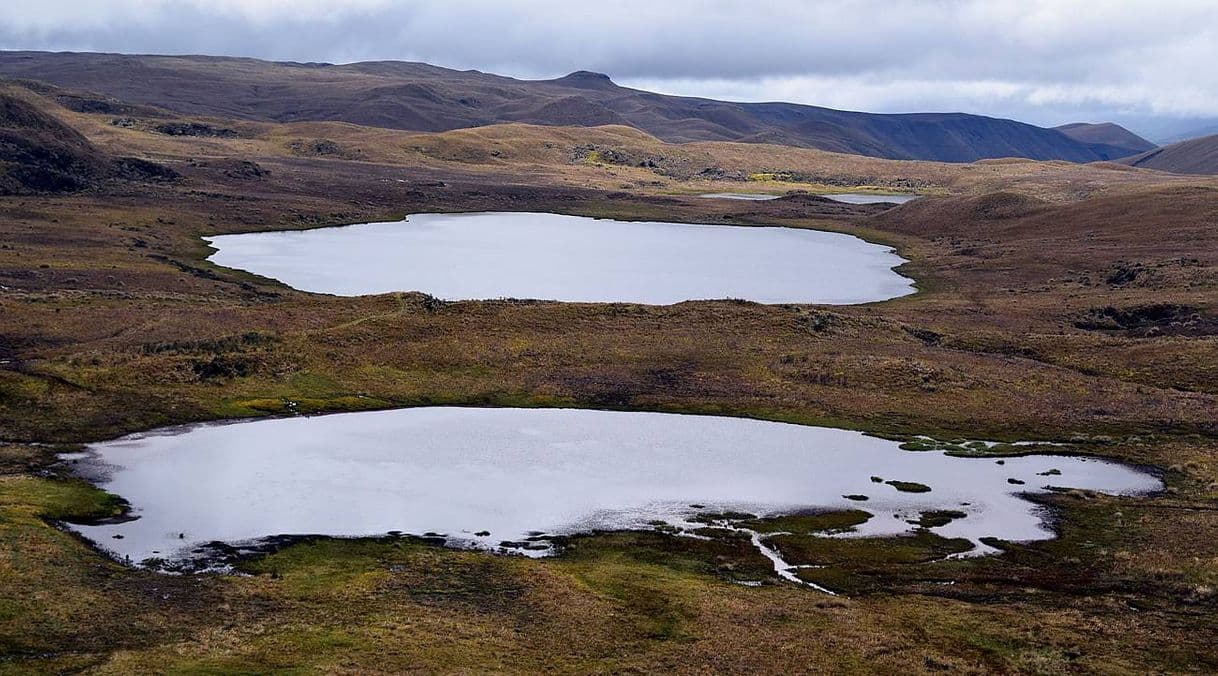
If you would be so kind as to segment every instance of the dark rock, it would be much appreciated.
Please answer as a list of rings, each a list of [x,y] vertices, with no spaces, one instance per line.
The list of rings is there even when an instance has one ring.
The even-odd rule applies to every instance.
[[[152,128],[158,133],[173,136],[186,136],[220,138],[237,138],[241,135],[235,130],[227,128],[221,128],[198,122],[176,122],[157,125]]]
[[[222,173],[228,177],[243,180],[259,180],[271,174],[269,170],[265,169],[255,162],[247,160],[240,160],[232,163],[229,167],[224,169]]]

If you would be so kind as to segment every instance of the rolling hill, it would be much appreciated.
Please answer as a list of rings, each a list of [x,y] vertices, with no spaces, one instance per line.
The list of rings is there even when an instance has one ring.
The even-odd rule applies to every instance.
[[[1168,145],[1197,138],[1218,134],[1218,120],[1210,120],[1207,122],[1202,122],[1195,126],[1182,129],[1177,128],[1161,138],[1157,139],[1159,145]]]
[[[0,76],[43,81],[67,88],[90,91],[131,104],[156,106],[185,114],[277,122],[338,121],[403,130],[442,131],[507,122],[588,126],[615,124],[633,126],[668,142],[711,141],[764,142],[894,159],[915,159],[961,162],[1004,157],[1085,162],[1114,159],[1129,154],[1107,142],[1095,142],[1017,121],[957,113],[872,114],[785,103],[741,103],[665,95],[618,86],[606,75],[581,71],[553,80],[528,81],[473,71],[460,71],[419,63],[388,61],[347,64],[285,63],[243,58],[195,56],[153,56],[83,53],[0,52]]]
[[[1185,174],[1218,174],[1218,134],[1180,142],[1159,148],[1131,157],[1123,159],[1121,163],[1131,166]]]
[[[0,89],[0,195],[66,193],[87,189],[107,180],[120,179],[143,181],[174,180],[177,175],[175,171],[149,161],[131,157],[112,157],[95,147],[85,136],[28,100]]]
[[[1107,147],[1114,159],[1153,150],[1157,145],[1114,123],[1073,123],[1056,127],[1055,129],[1080,142],[1098,146]]]

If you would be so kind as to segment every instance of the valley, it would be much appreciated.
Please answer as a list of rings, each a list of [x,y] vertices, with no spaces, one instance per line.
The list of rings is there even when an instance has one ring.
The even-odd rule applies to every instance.
[[[568,671],[956,670],[963,671],[1213,671],[1218,603],[1218,306],[1218,178],[1119,165],[1010,158],[958,163],[850,155],[719,133],[682,138],[621,124],[580,127],[512,122],[434,131],[382,128],[362,118],[293,121],[231,108],[169,110],[125,89],[92,93],[8,81],[3,88],[0,260],[0,572],[0,669],[19,671]],[[947,504],[909,511],[905,537],[866,529],[868,502],[846,498],[877,486],[896,497],[927,478],[868,469],[822,512],[708,515],[700,537],[675,536],[661,528],[564,532],[556,555],[538,559],[446,547],[426,533],[291,534],[247,553],[216,545],[221,558],[240,574],[166,574],[115,561],[66,526],[118,528],[133,496],[109,494],[78,478],[58,454],[157,427],[249,419],[282,426],[442,405],[474,410],[700,414],[725,423],[783,423],[871,433],[870,443],[911,445],[900,453],[948,463],[967,459],[918,454],[970,450],[996,472],[1029,460],[1013,442],[1037,442],[1036,453],[1058,453],[1020,482],[1084,458],[1144,468],[1162,486],[1138,495],[1076,486],[1024,495],[1056,538],[987,537],[992,556],[962,557]],[[774,227],[848,236],[894,252],[885,272],[914,281],[913,294],[887,293],[833,305],[827,298],[607,299],[494,298],[423,288],[356,290],[342,296],[223,264],[223,237],[287,231],[313,237],[339,226],[466,212],[541,213],[594,218],[606,230],[625,234],[642,222],[710,225],[756,235]],[[789,581],[742,530],[762,534],[801,579],[836,595]],[[850,204],[822,194],[911,195],[911,201]],[[714,193],[766,193],[771,200],[707,199]]]

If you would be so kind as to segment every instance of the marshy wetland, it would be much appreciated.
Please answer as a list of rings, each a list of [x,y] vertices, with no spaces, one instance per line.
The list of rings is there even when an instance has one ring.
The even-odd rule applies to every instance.
[[[1146,494],[1162,487],[1156,476],[1103,460],[1049,455],[990,457],[984,442],[968,446],[982,457],[952,457],[946,453],[844,430],[727,417],[566,409],[425,407],[418,408],[202,425],[144,433],[90,446],[84,453],[66,456],[77,473],[131,502],[131,518],[73,528],[122,561],[189,566],[215,554],[203,546],[216,540],[238,546],[281,535],[379,536],[390,532],[443,539],[449,545],[515,553],[548,552],[553,538],[597,531],[650,529],[696,535],[710,524],[745,529],[759,518],[846,511],[867,516],[844,529],[861,537],[897,536],[932,530],[937,537],[964,541],[958,552],[993,553],[983,540],[1032,541],[1053,536],[1040,511],[1025,495],[1070,488],[1124,495]],[[763,520],[752,528],[781,531]]]
[[[888,299],[913,292],[912,281],[892,271],[904,261],[890,249],[846,234],[778,227],[745,227],[600,219],[548,213],[417,214],[395,223],[373,223],[320,229],[213,236],[205,239],[218,250],[208,259],[215,263],[273,278],[301,290],[346,296],[416,290],[447,300],[511,298],[590,302],[669,304],[688,300],[734,298],[764,303],[854,304]]]

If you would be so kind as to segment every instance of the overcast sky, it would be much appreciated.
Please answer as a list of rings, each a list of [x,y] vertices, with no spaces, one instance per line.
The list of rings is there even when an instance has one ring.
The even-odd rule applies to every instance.
[[[1015,118],[1043,125],[1114,119],[1159,135],[1155,127],[1184,126],[1202,118],[1218,118],[1218,0],[945,0],[749,1],[705,0],[426,1],[218,0],[13,0],[0,15],[0,49],[22,49],[237,55],[281,60],[343,62],[374,59],[414,60],[530,78],[550,77],[581,69],[607,73],[620,84],[665,92],[746,101],[781,100],[873,112],[960,111]]]

